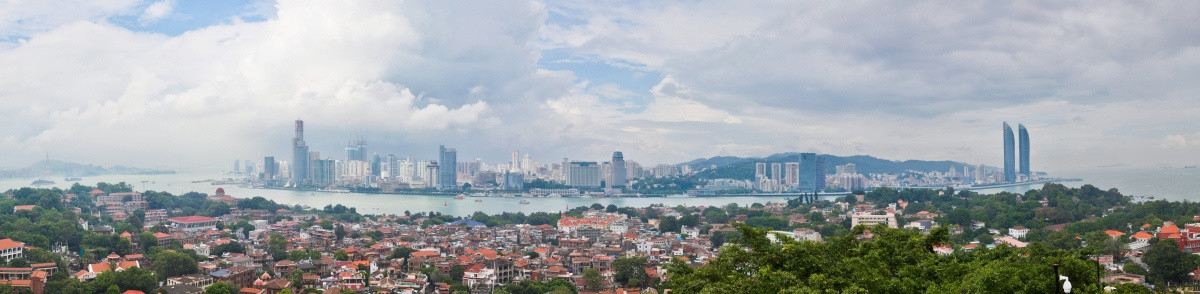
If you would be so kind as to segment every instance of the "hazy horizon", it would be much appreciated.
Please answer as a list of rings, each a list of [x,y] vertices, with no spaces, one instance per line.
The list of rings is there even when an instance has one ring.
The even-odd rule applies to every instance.
[[[1130,169],[1200,164],[1200,84],[1200,2],[982,3],[835,3],[703,1],[673,2],[512,1],[508,2],[396,1],[333,2],[309,0],[196,2],[123,0],[67,4],[35,1],[10,3],[0,13],[0,97],[6,102],[0,108],[0,169],[21,168],[49,157],[76,163],[199,171],[228,169],[234,159],[289,158],[294,119],[305,119],[307,145],[331,158],[344,158],[346,141],[363,135],[371,152],[434,159],[438,144],[458,148],[460,162],[478,157],[497,164],[516,148],[539,162],[558,162],[562,157],[600,161],[619,149],[630,160],[649,165],[720,156],[760,157],[781,152],[813,152],[837,155],[867,155],[890,160],[945,160],[1002,166],[1001,123],[1024,124],[1030,132],[1034,171],[1073,171],[1125,163]]]

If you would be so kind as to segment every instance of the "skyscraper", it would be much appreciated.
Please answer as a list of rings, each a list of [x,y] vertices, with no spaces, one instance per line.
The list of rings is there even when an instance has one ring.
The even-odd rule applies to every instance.
[[[512,152],[512,156],[510,164],[509,170],[517,171],[521,170],[521,162],[519,150],[515,150]]]
[[[1013,182],[1016,180],[1015,157],[1015,144],[1014,136],[1011,126],[1005,122],[1003,123],[1004,141],[1004,182]]]
[[[759,182],[767,176],[767,164],[763,162],[759,162],[755,164],[755,182]]]
[[[309,176],[309,151],[303,136],[303,120],[295,120],[295,135],[293,139],[293,159],[291,163],[290,169],[292,181],[298,185],[307,183]]]
[[[784,185],[790,188],[795,188],[799,183],[799,162],[785,162]]]
[[[607,187],[624,187],[627,180],[627,171],[625,161],[624,161],[622,152],[617,151],[612,154],[611,171],[611,179]]]
[[[771,163],[770,167],[771,169],[771,179],[773,183],[778,184],[782,183],[782,163]]]
[[[263,172],[263,180],[273,180],[277,178],[279,173],[279,167],[273,156],[264,157]]]
[[[456,157],[456,149],[452,148],[447,148],[443,145],[439,145],[439,152],[438,170],[437,178],[438,188],[441,190],[453,190],[458,189],[457,183],[456,168],[457,164]]]
[[[1030,147],[1029,136],[1027,131],[1023,124],[1018,124],[1019,146],[1019,158],[1020,168],[1019,173],[1025,177],[1028,180],[1031,174],[1030,163]]]
[[[595,188],[600,187],[601,170],[600,165],[596,162],[584,162],[574,161],[569,163],[567,169],[567,178],[566,185],[574,187]]]
[[[800,191],[805,192],[819,192],[825,188],[825,181],[826,183],[824,157],[818,155],[814,153],[800,153]]]
[[[365,139],[360,138],[350,142],[345,149],[347,153],[347,161],[354,160],[363,161],[367,161],[367,150],[366,143]]]

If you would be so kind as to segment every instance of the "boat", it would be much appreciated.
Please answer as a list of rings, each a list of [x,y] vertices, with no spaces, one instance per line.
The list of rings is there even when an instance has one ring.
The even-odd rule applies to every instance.
[[[1187,165],[1189,166],[1184,166],[1184,168],[1193,169],[1197,168],[1197,165]]]
[[[55,184],[55,182],[51,180],[43,179],[39,179],[32,182],[32,185],[37,186],[51,185]]]
[[[481,199],[475,199],[474,202],[483,202],[483,200]]]
[[[522,200],[518,202],[521,204],[530,204],[530,201],[526,200]]]
[[[464,199],[464,195],[462,194],[460,194],[456,196],[453,198],[459,200]]]
[[[443,205],[446,206],[448,206],[448,202],[444,201]]]
[[[74,182],[81,181],[82,179],[78,177],[68,177],[64,179],[64,181],[69,182]]]

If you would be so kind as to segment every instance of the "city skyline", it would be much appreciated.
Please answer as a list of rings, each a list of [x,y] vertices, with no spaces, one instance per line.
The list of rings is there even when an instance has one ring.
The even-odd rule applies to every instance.
[[[979,6],[960,2],[933,9],[921,5],[883,2],[861,6],[787,2],[758,5],[712,2],[581,3],[509,2],[463,7],[446,3],[372,2],[338,3],[286,0],[234,5],[140,1],[70,5],[30,2],[12,8],[0,21],[1,98],[10,103],[0,106],[0,168],[23,167],[47,154],[66,161],[185,170],[222,170],[230,158],[286,157],[289,122],[299,117],[314,124],[309,132],[338,135],[307,139],[308,148],[340,153],[352,133],[366,136],[374,150],[413,150],[414,156],[431,157],[437,144],[451,145],[496,162],[517,148],[536,158],[606,158],[616,149],[647,164],[674,163],[722,155],[759,157],[785,151],[846,155],[864,154],[890,159],[951,160],[1001,166],[993,131],[996,121],[1020,121],[1043,138],[1030,159],[1043,171],[1082,170],[1118,165],[1141,168],[1200,164],[1200,137],[1192,127],[1200,123],[1195,69],[1200,68],[1198,30],[1186,12],[1200,9],[1170,5],[1002,3]]]

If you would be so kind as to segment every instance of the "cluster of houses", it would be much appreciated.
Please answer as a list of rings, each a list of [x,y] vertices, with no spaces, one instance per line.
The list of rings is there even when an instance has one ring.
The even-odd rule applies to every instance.
[[[701,223],[704,228],[684,226],[679,233],[658,231],[659,219],[643,219],[599,210],[585,211],[581,217],[561,216],[556,225],[513,224],[491,227],[469,218],[434,226],[408,225],[426,223],[427,219],[392,215],[381,216],[354,223],[333,222],[353,232],[346,237],[318,224],[324,220],[313,214],[233,208],[229,214],[216,217],[177,215],[181,212],[150,208],[138,192],[108,193],[97,190],[90,193],[100,212],[115,220],[123,219],[138,209],[146,212],[145,227],[164,224],[169,230],[153,233],[159,244],[177,243],[208,258],[199,262],[198,273],[167,278],[160,288],[166,293],[201,294],[207,286],[221,281],[238,286],[240,293],[278,293],[288,289],[293,293],[310,288],[332,293],[369,288],[395,293],[450,293],[452,285],[438,278],[462,272],[457,279],[473,293],[489,293],[495,288],[525,280],[544,281],[561,278],[584,288],[584,270],[595,269],[601,276],[601,288],[609,292],[623,287],[615,281],[614,261],[623,257],[644,257],[648,263],[643,270],[650,279],[664,279],[662,264],[677,259],[701,265],[716,254],[711,237],[714,232],[731,232],[735,229],[725,223]],[[927,231],[937,227],[937,214],[926,211],[904,214],[907,203],[900,201],[879,209],[872,205],[837,202],[833,207],[813,208],[828,223],[836,224],[849,219],[853,225],[881,225]],[[1145,227],[1130,236],[1129,254],[1138,254],[1148,248],[1150,239],[1172,239],[1187,253],[1200,248],[1200,223],[1179,227],[1168,222],[1156,230]],[[141,254],[109,255],[98,260],[78,261],[68,274],[73,278],[88,282],[104,272],[152,266]],[[29,289],[40,294],[46,278],[56,270],[55,264],[35,264],[22,268],[0,268],[0,283]],[[1004,231],[989,229],[997,238],[995,244],[970,243],[958,248],[943,245],[933,248],[939,255],[1001,244],[1022,248],[1029,229],[1017,225]],[[770,203],[756,208],[786,221],[789,226],[806,223],[813,214],[788,213],[785,203]],[[269,250],[271,234],[279,234],[287,240],[284,251],[318,252],[298,259],[276,260]],[[25,244],[0,238],[0,261],[24,256]],[[1120,274],[1111,256],[1096,256],[1097,260],[1113,269],[1107,280],[1141,282],[1141,276]],[[770,235],[823,242],[821,234],[813,229],[801,228]],[[219,189],[208,199],[236,205],[238,199]],[[128,232],[113,232],[109,226],[91,226],[90,230],[119,234],[133,242],[140,241]],[[663,217],[682,215],[672,207],[648,207]],[[246,252],[214,252],[215,248],[237,242]],[[232,224],[245,220],[255,228],[247,232],[241,227],[218,229],[219,224]],[[954,227],[954,233],[988,227],[977,221],[969,228]],[[746,214],[730,215],[730,221],[746,221]],[[403,247],[414,250],[408,254],[392,254]],[[1125,232],[1108,231],[1113,238],[1120,238]],[[690,207],[698,215],[706,207]],[[623,292],[637,292],[645,289],[628,289]],[[868,231],[861,238],[872,237]]]

